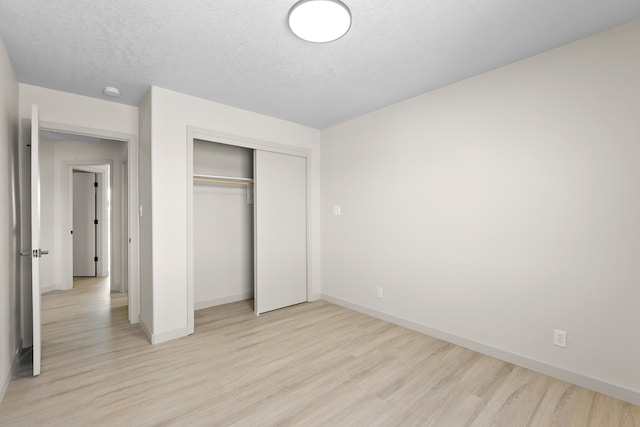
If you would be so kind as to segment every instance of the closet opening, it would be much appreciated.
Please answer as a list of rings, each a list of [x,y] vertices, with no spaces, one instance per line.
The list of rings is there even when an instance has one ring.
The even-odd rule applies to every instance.
[[[248,300],[247,309],[253,309],[254,285],[254,230],[253,185],[253,149],[205,141],[195,140],[193,148],[193,272],[194,309],[199,310],[233,302]]]
[[[247,313],[261,314],[309,301],[309,240],[310,230],[308,216],[308,150],[299,148],[188,127],[187,150],[187,257],[188,261],[187,282],[187,322],[189,335],[195,331],[195,312],[201,310],[199,318],[209,318],[210,314],[221,315],[227,309],[214,307],[234,302],[246,308]]]

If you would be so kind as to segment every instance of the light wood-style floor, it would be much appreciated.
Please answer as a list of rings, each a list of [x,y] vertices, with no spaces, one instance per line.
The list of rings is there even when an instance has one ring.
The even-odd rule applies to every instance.
[[[0,407],[0,426],[144,426],[148,425],[179,426],[267,426],[272,425],[331,426],[640,426],[640,408],[340,307],[321,301],[287,308],[255,317],[250,302],[241,302],[196,312],[196,335],[152,347],[138,327],[127,323],[126,298],[119,294],[109,294],[107,282],[94,279],[82,279],[72,291],[50,293],[43,297],[43,373],[38,377],[14,378]]]

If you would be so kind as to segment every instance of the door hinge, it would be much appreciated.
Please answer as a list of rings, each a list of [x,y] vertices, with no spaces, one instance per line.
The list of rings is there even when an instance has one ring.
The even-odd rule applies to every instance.
[[[98,225],[99,221],[100,220],[96,219],[94,221],[94,225]]]
[[[94,182],[94,187],[98,188],[96,187],[98,187],[98,182]]]
[[[94,257],[94,262],[98,262],[99,258],[98,257]]]

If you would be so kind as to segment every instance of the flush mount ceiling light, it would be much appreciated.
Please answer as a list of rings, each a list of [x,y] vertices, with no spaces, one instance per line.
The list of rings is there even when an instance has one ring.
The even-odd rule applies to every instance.
[[[120,90],[117,88],[108,86],[103,89],[103,93],[108,96],[113,97],[118,97],[120,94]]]
[[[291,31],[298,37],[306,41],[318,43],[324,43],[333,41],[338,39],[345,35],[349,30],[351,26],[351,14],[349,9],[345,4],[338,0],[301,0],[294,4],[289,13],[288,20]]]

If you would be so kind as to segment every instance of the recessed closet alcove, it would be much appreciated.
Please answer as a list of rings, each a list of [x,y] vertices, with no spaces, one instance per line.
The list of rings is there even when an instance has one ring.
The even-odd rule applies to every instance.
[[[233,140],[221,142],[192,137],[192,150],[187,154],[191,161],[189,171],[190,250],[188,257],[191,264],[189,286],[193,310],[199,310],[233,302],[253,299],[253,311],[258,314],[308,301],[308,279],[307,256],[308,252],[307,187],[307,154],[302,151],[289,152],[251,142]]]
[[[194,144],[193,170],[194,178],[193,192],[194,256],[194,306],[196,310],[231,302],[254,298],[253,269],[254,260],[253,223],[253,150],[245,148],[197,140]]]

